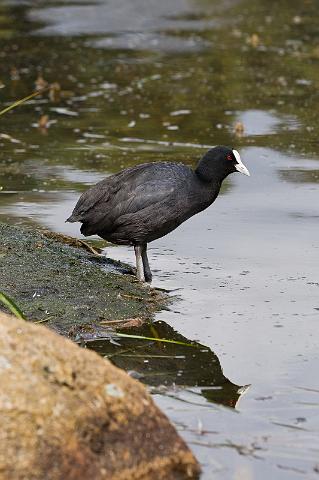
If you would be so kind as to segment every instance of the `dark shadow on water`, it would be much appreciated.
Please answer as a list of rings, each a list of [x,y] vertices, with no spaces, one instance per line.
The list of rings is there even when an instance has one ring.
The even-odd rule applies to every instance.
[[[185,343],[184,345],[129,338],[114,337],[115,341],[103,339],[86,342],[86,346],[112,361],[115,365],[129,372],[133,376],[149,386],[156,387],[162,387],[168,389],[177,387],[186,388],[195,388],[208,401],[230,407],[235,407],[241,395],[246,390],[245,386],[236,385],[224,376],[220,362],[215,353],[205,346],[188,340],[163,321],[159,321],[152,324],[145,325],[129,332],[135,335],[163,338]]]

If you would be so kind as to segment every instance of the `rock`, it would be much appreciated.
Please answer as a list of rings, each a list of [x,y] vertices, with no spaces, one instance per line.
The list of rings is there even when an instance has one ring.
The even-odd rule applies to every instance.
[[[21,480],[131,480],[177,480],[197,478],[199,467],[193,455],[165,416],[160,412],[143,386],[116,367],[93,352],[79,347],[43,326],[37,325],[0,313],[0,475],[0,479]]]

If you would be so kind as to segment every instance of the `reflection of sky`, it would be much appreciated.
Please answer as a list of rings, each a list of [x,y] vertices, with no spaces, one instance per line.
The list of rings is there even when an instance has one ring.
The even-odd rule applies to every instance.
[[[43,22],[47,25],[37,30],[37,34],[46,35],[106,35],[106,38],[99,39],[95,45],[99,47],[114,48],[133,48],[170,50],[193,49],[205,43],[196,39],[186,38],[184,39],[159,33],[160,31],[183,30],[197,31],[213,27],[213,22],[204,18],[186,18],[194,14],[200,14],[200,9],[188,0],[110,0],[106,2],[100,2],[94,5],[74,5],[48,6],[44,8],[33,8],[29,15],[31,21]]]
[[[78,169],[67,166],[61,166],[57,167],[53,166],[54,171],[57,176],[67,182],[77,183],[81,183],[85,185],[91,185],[96,183],[106,177],[106,174],[99,173],[92,170],[91,171]]]
[[[278,117],[275,112],[267,112],[263,110],[247,110],[242,112],[238,113],[237,117],[237,121],[243,122],[244,127],[244,131],[246,135],[267,135],[275,133],[283,129],[287,129],[292,130],[298,128],[298,124],[296,119],[292,117]]]
[[[79,195],[78,193],[58,192],[54,193],[46,192],[32,193],[32,201],[29,194],[25,200],[19,200],[12,205],[1,208],[1,215],[22,218],[27,218],[31,221],[43,227],[48,228],[53,231],[57,231],[63,233],[74,236],[78,236],[79,232],[79,224],[64,224],[65,221],[74,207]]]

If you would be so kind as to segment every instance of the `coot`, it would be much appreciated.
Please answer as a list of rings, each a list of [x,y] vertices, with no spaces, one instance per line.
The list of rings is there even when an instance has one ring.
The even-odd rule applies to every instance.
[[[214,202],[219,193],[222,182],[229,174],[237,171],[249,176],[249,172],[242,162],[238,151],[222,146],[218,146],[209,150],[200,160],[195,170],[181,163],[164,162],[148,163],[126,169],[101,181],[82,194],[67,222],[82,222],[81,233],[87,236],[95,234],[112,243],[124,245],[133,245],[135,250],[137,273],[137,278],[141,281],[151,282],[152,276],[147,256],[147,244],[169,233],[190,217],[205,209]]]

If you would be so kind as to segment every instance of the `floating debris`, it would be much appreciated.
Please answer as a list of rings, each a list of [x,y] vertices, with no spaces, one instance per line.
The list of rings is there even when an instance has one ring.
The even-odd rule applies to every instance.
[[[15,102],[4,109],[0,111],[0,116],[6,113],[12,109],[18,106],[39,95],[44,91],[47,89],[43,89],[45,90],[41,90],[34,92],[31,94],[19,100],[15,101]]]
[[[42,115],[39,120],[38,125],[38,127],[42,130],[47,130],[49,126],[49,116],[47,115]]]
[[[182,110],[173,111],[169,114],[172,116],[174,116],[187,115],[191,113],[191,110],[186,109],[182,109]]]
[[[117,85],[115,83],[105,82],[100,85],[101,88],[109,90],[113,90],[117,88]]]
[[[286,78],[283,76],[279,76],[277,79],[277,83],[281,86],[283,87],[287,87],[288,83]]]
[[[260,44],[260,38],[258,34],[257,33],[253,33],[248,39],[247,43],[251,45],[252,47],[257,48]]]
[[[40,91],[47,88],[48,87],[48,83],[43,77],[40,73],[36,81],[35,82],[35,87],[36,91]]]
[[[293,17],[292,22],[295,25],[300,25],[302,22],[302,18],[298,15],[297,15]]]
[[[235,124],[234,129],[235,135],[238,137],[242,137],[244,133],[244,124],[242,122],[238,121]]]
[[[50,110],[53,111],[61,115],[72,116],[74,117],[79,115],[78,113],[67,108],[61,107],[55,107]]]
[[[125,137],[123,137],[119,139],[119,141],[127,143],[143,143],[152,145],[159,145],[169,147],[195,148],[204,149],[209,148],[213,148],[213,146],[212,145],[204,144],[200,144],[188,142],[172,142],[160,140],[145,139],[141,138]]]
[[[20,75],[18,69],[16,67],[12,67],[10,71],[10,77],[12,81],[16,81],[20,80]]]
[[[50,85],[49,94],[49,98],[51,102],[56,103],[60,101],[61,99],[61,87],[59,83],[57,82],[55,82]]]
[[[12,143],[16,144],[20,144],[23,143],[19,140],[9,135],[4,133],[0,133],[0,139],[7,140],[11,142]]]

